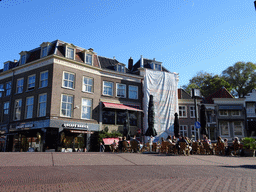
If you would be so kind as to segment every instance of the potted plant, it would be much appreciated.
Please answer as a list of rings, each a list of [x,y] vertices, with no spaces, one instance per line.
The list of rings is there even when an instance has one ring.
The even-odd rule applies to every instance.
[[[255,157],[256,143],[255,139],[250,137],[246,137],[242,139],[244,154],[246,156]]]

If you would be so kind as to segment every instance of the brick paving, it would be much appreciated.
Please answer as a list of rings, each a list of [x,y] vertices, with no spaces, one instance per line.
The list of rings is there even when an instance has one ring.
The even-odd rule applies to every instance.
[[[182,156],[169,156],[153,154],[109,153],[0,153],[0,191],[74,191],[167,191],[202,191],[206,192],[217,191],[256,191],[256,158],[211,156],[200,155]]]

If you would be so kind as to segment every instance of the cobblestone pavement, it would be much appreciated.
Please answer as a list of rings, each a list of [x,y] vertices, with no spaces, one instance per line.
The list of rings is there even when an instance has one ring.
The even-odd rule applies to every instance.
[[[202,155],[180,156],[169,156],[152,154],[110,153],[0,153],[0,191],[77,191],[169,191],[210,191],[256,191],[256,158],[234,157],[208,156]]]

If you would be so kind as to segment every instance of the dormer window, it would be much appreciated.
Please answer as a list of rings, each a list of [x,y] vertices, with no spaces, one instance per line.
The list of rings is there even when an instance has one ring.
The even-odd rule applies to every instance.
[[[10,64],[10,62],[6,62],[4,63],[4,67],[3,71],[5,71],[9,70]]]
[[[75,56],[75,50],[76,52],[75,47],[75,46],[71,44],[65,44],[65,52],[66,58],[68,58],[74,60]]]
[[[92,55],[90,54],[86,54],[86,64],[92,65]]]
[[[22,55],[21,58],[21,65],[25,64],[26,62],[26,55]]]
[[[74,49],[72,48],[67,48],[67,58],[72,59],[74,59]]]
[[[20,65],[22,65],[26,63],[29,56],[29,52],[23,51],[20,53],[19,53],[21,57],[20,60]]]
[[[44,57],[46,57],[48,54],[52,44],[49,42],[45,42],[40,45],[41,47],[41,58]]]
[[[42,57],[48,56],[47,55],[47,47],[43,47],[42,50]]]
[[[124,73],[124,69],[125,69],[123,65],[119,65],[119,64],[115,66],[116,71],[123,73]]]
[[[150,66],[150,68],[154,70],[161,71],[161,64],[153,63],[151,63]]]

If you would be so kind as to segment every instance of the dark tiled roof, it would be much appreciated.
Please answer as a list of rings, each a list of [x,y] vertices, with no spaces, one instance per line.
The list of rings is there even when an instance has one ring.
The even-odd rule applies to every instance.
[[[116,63],[117,64],[121,62],[119,62],[115,59],[106,58],[104,57],[98,56],[101,67],[102,68],[104,69],[115,70]]]
[[[213,98],[233,98],[233,97],[225,87],[223,87],[221,88],[209,96],[205,98],[206,102],[210,104],[211,104],[215,103],[213,102]]]
[[[29,53],[28,60],[27,58],[26,63],[28,63],[32,61],[34,61],[40,59],[41,49],[41,48],[36,49],[38,50],[30,51]]]
[[[100,67],[98,57],[97,55],[94,55],[93,60],[93,66],[98,67]]]
[[[182,89],[178,89],[178,99],[192,99],[192,98],[186,91]]]
[[[157,61],[149,59],[147,59],[143,58],[143,62],[144,68],[152,69],[151,68],[150,64],[153,62],[158,63],[162,65],[162,62]],[[134,65],[132,69],[132,72],[134,72],[138,70],[138,68],[140,68],[141,59],[139,59]],[[167,69],[162,66],[162,71],[167,72],[169,72]]]

